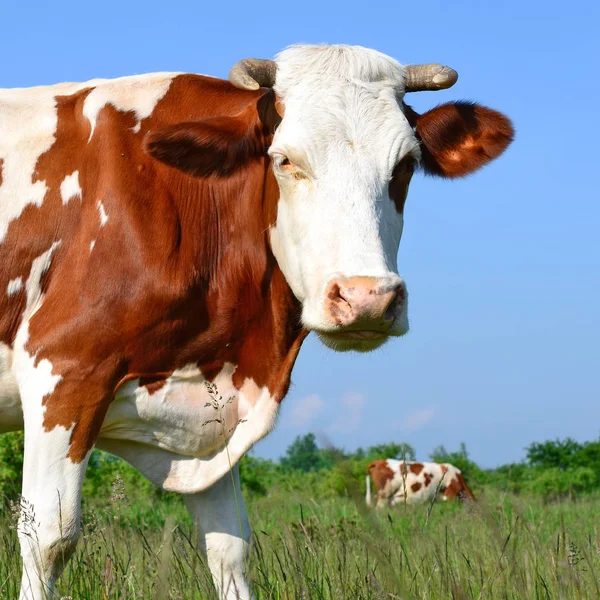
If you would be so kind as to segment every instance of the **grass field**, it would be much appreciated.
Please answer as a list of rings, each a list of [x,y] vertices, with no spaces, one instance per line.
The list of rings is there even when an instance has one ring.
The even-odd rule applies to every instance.
[[[481,494],[479,503],[467,507],[437,503],[432,506],[402,506],[376,513],[365,510],[362,497],[321,500],[313,498],[308,491],[274,489],[271,495],[247,502],[254,533],[249,572],[257,599],[516,599],[600,599],[600,538],[598,528],[598,502],[591,498],[572,503],[544,505],[538,500],[499,495],[496,490]],[[178,499],[130,503],[118,489],[109,499],[85,505],[84,529],[77,552],[60,581],[57,597],[87,600],[148,599],[208,599],[216,597],[200,554],[194,549],[191,521]],[[0,520],[0,598],[18,599],[19,553],[12,515],[8,511]]]

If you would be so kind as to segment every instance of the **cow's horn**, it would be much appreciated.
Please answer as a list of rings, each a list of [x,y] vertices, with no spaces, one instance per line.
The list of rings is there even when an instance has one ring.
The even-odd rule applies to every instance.
[[[429,91],[433,91],[450,88],[458,80],[458,73],[452,68],[438,64],[426,64],[422,65],[409,65],[404,68],[405,78],[405,92]]]
[[[275,80],[277,67],[274,61],[262,59],[248,58],[236,63],[231,69],[229,73],[229,80],[235,87],[250,90],[256,90],[262,87],[273,87]]]

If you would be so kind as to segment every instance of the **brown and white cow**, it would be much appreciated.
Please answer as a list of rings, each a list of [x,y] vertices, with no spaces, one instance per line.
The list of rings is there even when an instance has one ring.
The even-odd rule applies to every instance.
[[[19,523],[23,568],[21,600],[38,600],[49,596],[78,539],[82,481],[90,453],[96,445],[126,459],[157,485],[183,494],[199,529],[199,540],[223,598],[252,597],[243,569],[250,529],[243,505],[239,519],[233,487],[239,488],[237,462],[274,424],[298,351],[308,331],[315,331],[325,344],[338,350],[368,351],[407,331],[407,292],[396,266],[408,185],[415,169],[448,178],[467,175],[500,155],[513,138],[511,123],[502,114],[469,102],[448,103],[420,115],[404,104],[405,92],[448,88],[457,80],[455,71],[439,65],[405,67],[377,51],[347,46],[294,46],[273,61],[249,59],[234,65],[228,82],[200,75],[165,73],[0,92],[0,432],[25,428],[23,498],[34,510],[36,520]],[[224,476],[234,467],[235,486]],[[214,399],[213,383],[224,400]]]
[[[366,504],[372,506],[371,482],[372,478],[377,494],[376,506],[380,508],[400,504],[412,504],[429,503],[439,497],[443,500],[457,499],[462,500],[475,500],[475,496],[467,484],[461,471],[456,467],[447,463],[404,461],[392,459],[373,461],[368,468],[366,478]]]

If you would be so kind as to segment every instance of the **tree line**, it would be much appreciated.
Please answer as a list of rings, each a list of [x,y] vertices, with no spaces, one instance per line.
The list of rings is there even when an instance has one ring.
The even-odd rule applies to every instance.
[[[563,499],[575,499],[579,496],[592,493],[600,489],[600,440],[578,442],[570,438],[531,443],[526,449],[522,462],[506,464],[492,469],[483,469],[471,458],[464,443],[455,451],[449,451],[443,446],[437,447],[427,459],[434,461],[451,463],[462,471],[472,489],[481,491],[487,488],[510,493],[536,496],[548,501]],[[280,481],[288,481],[295,476],[300,479],[318,475],[317,487],[328,489],[332,493],[345,493],[349,484],[362,485],[368,465],[373,460],[385,458],[415,460],[415,449],[408,444],[391,442],[349,452],[341,449],[319,447],[314,434],[310,433],[296,438],[278,462],[250,456],[245,458],[242,467],[242,480],[253,493],[268,493],[269,486],[276,485]]]

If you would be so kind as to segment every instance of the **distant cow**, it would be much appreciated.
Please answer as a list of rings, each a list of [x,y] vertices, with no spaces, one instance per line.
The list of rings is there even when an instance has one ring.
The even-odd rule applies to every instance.
[[[161,488],[183,494],[222,598],[252,598],[244,570],[250,530],[240,491],[238,463],[243,455],[272,429],[289,386],[292,368],[307,332],[314,331],[327,346],[339,351],[369,351],[408,331],[408,293],[397,267],[405,200],[414,170],[447,178],[466,177],[501,154],[513,138],[511,122],[499,112],[468,102],[449,102],[418,115],[406,102],[408,92],[449,88],[457,79],[456,71],[439,65],[402,65],[377,51],[347,46],[300,46],[286,50],[275,60],[244,59],[232,68],[229,82],[194,74],[162,73],[26,89],[0,90],[0,431],[25,430],[23,499],[35,512],[35,522],[21,517],[19,531],[24,568],[20,600],[47,600],[79,536],[82,483],[92,448],[99,447],[123,458]]]
[[[374,461],[369,465],[366,477],[366,499],[367,505],[372,506],[371,489],[371,477],[377,492],[377,507],[392,506],[402,503],[413,504],[432,502],[438,495],[444,500],[455,499],[465,500],[466,499],[475,500],[475,496],[468,486],[460,470],[451,464],[446,463],[403,461],[391,459]]]

